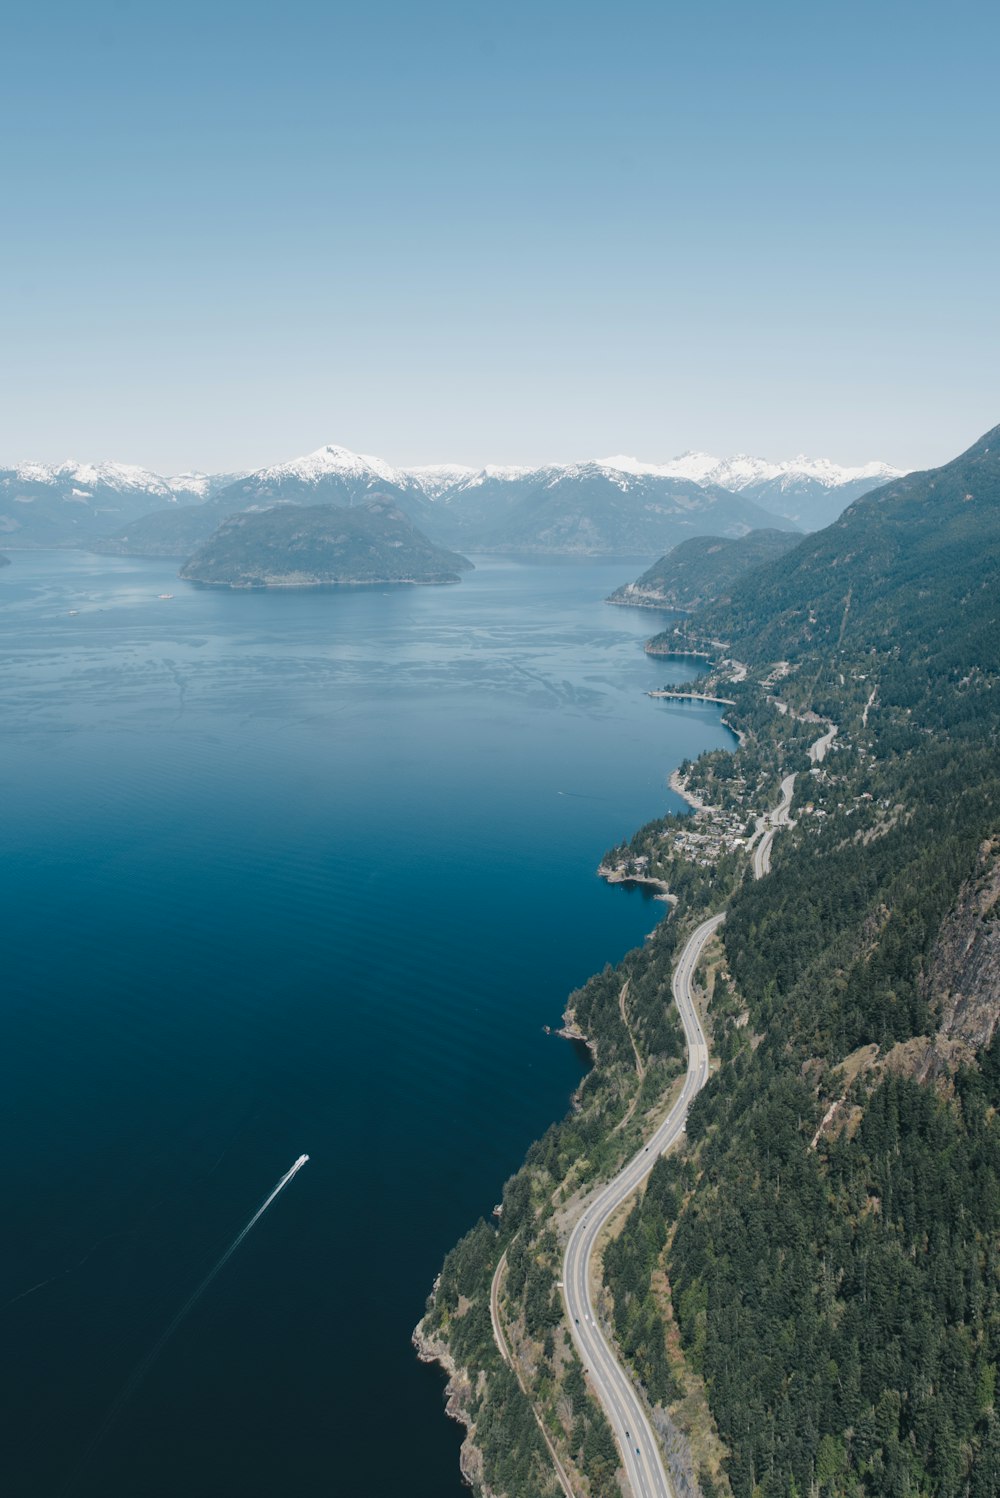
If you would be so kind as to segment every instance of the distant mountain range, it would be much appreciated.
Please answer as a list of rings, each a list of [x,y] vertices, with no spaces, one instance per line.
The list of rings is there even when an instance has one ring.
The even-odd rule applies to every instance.
[[[826,460],[801,456],[778,464],[743,454],[720,460],[703,453],[689,452],[658,467],[636,463],[634,459],[623,457],[606,460],[609,464],[620,464],[625,471],[658,473],[667,476],[688,478],[702,484],[713,484],[748,497],[761,507],[794,522],[802,531],[819,530],[834,520],[857,497],[900,475],[905,471],[879,461],[857,466],[842,466]]]
[[[0,469],[0,534],[14,547],[85,546],[119,529],[126,522],[155,510],[201,504],[241,475],[234,474],[185,474],[171,480],[137,466],[109,462],[96,464],[68,462],[58,465],[27,463]]]
[[[247,474],[185,474],[169,479],[135,466],[118,464],[24,464],[0,470],[0,536],[10,547],[87,546],[120,553],[188,557],[230,514],[283,503],[355,506],[377,495],[393,502],[436,541],[470,550],[518,553],[598,555],[658,555],[694,534],[739,536],[760,528],[813,530],[824,525],[860,494],[900,472],[880,462],[853,469],[806,457],[779,464],[743,457],[721,460],[694,452],[660,465],[623,457],[535,468],[446,465],[402,468],[331,445],[308,455]]]

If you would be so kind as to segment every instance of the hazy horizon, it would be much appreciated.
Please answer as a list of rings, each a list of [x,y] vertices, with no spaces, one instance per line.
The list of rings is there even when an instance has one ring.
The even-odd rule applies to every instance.
[[[628,456],[641,463],[666,464],[692,453],[703,453],[721,460],[743,457],[775,464],[792,462],[799,458],[830,461],[842,467],[860,467],[874,462],[888,463],[908,473],[918,465],[898,461],[877,452],[855,460],[844,459],[836,452],[807,452],[801,448],[793,452],[771,453],[745,449],[714,449],[686,447],[670,453],[626,452],[622,449],[555,455],[531,460],[505,456],[489,456],[479,459],[458,459],[449,450],[431,458],[412,459],[390,457],[385,449],[363,449],[344,442],[318,442],[295,452],[272,453],[259,463],[225,463],[209,468],[190,463],[170,468],[156,466],[139,458],[122,456],[119,452],[67,452],[41,457],[36,453],[22,454],[0,451],[0,469],[35,463],[47,467],[75,464],[83,465],[110,462],[132,465],[163,477],[175,478],[187,474],[209,474],[246,471],[251,472],[289,462],[328,447],[341,447],[361,457],[380,460],[401,471],[448,465],[479,470],[489,467],[524,467],[534,469],[604,461]]]
[[[362,8],[250,0],[137,7],[101,0],[83,9],[55,0],[6,17],[1,178],[9,227],[0,246],[0,452],[9,460],[118,459],[165,473],[251,469],[334,442],[397,464],[539,462],[620,452],[658,461],[687,450],[927,467],[954,456],[999,419],[997,257],[1000,206],[994,193],[993,59],[1000,17],[980,2],[941,11],[848,1],[833,14],[775,0],[761,13],[724,0],[710,11],[591,4],[491,7],[437,0],[417,9],[386,0]]]

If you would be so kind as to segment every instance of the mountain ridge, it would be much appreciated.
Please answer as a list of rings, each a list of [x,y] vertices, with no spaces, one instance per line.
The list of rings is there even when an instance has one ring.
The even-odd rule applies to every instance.
[[[381,492],[444,540],[478,549],[581,554],[657,555],[692,533],[683,512],[702,510],[712,518],[700,529],[733,536],[764,527],[816,529],[881,477],[900,472],[883,463],[848,468],[825,459],[797,459],[775,465],[760,459],[716,459],[704,454],[689,454],[662,464],[622,456],[536,466],[443,464],[403,467],[332,443],[312,452],[246,473],[185,473],[169,478],[135,465],[110,462],[21,463],[0,471],[0,534],[17,546],[86,545],[96,539],[106,551],[133,544],[127,527],[159,513],[217,503],[216,525],[226,514],[277,501],[355,504]],[[139,533],[138,550],[151,546],[153,555],[179,554],[207,537],[215,526],[189,518],[151,523],[152,540]]]
[[[927,661],[976,649],[978,666],[997,661],[1000,638],[1000,429],[997,425],[947,465],[902,476],[853,502],[835,523],[804,538],[790,553],[738,580],[725,604],[708,605],[685,627],[705,635],[736,640],[751,658],[796,657],[834,643],[845,648],[862,635],[891,645],[896,658],[909,652]],[[923,594],[941,613],[935,632],[911,604]],[[967,587],[974,564],[982,579],[975,589]]]
[[[633,582],[623,585],[610,595],[608,603],[644,607],[674,608],[689,611],[723,597],[743,573],[788,552],[800,540],[796,533],[773,530],[757,530],[737,539],[722,537],[694,537],[679,544]]]

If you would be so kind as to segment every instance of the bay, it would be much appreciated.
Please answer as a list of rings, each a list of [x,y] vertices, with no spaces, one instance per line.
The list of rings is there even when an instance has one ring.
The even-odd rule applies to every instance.
[[[602,599],[644,563],[478,561],[457,588],[226,594],[180,583],[171,563],[23,552],[0,575],[2,997],[0,1001],[0,1122],[7,1165],[0,1270],[5,1491],[12,1498],[71,1492],[113,1498],[333,1493],[459,1498],[458,1428],[444,1418],[440,1374],[417,1363],[408,1339],[445,1250],[492,1204],[529,1143],[564,1111],[583,1066],[574,1048],[550,1035],[571,988],[642,940],[664,910],[644,894],[606,887],[593,872],[604,848],[677,803],[665,780],[681,759],[733,741],[711,706],[650,701],[648,689],[685,676],[689,667],[642,654],[658,615],[604,606]],[[311,1157],[178,1326],[105,1430],[103,1422],[138,1365],[296,1156]]]

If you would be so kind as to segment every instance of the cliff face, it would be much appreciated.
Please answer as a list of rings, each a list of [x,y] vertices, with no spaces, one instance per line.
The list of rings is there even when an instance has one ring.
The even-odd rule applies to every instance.
[[[427,1330],[423,1320],[414,1331],[412,1340],[421,1362],[438,1364],[444,1371],[448,1379],[445,1391],[447,1415],[465,1427],[466,1436],[461,1446],[459,1464],[464,1481],[481,1498],[498,1498],[493,1490],[485,1483],[482,1454],[475,1443],[475,1421],[473,1410],[477,1402],[473,1380],[468,1371],[457,1366],[445,1341]]]
[[[927,979],[929,1004],[941,1016],[940,1039],[963,1042],[974,1050],[988,1046],[1000,1020],[1000,834],[981,844],[975,873],[963,888],[953,910],[943,924],[931,958]]]
[[[922,983],[930,1010],[941,1020],[933,1036],[917,1036],[892,1047],[882,1056],[876,1046],[858,1067],[874,1079],[888,1072],[926,1082],[947,1080],[962,1066],[976,1065],[976,1054],[988,1048],[1000,1023],[1000,834],[981,843],[974,873],[961,890],[953,908],[943,922]]]

